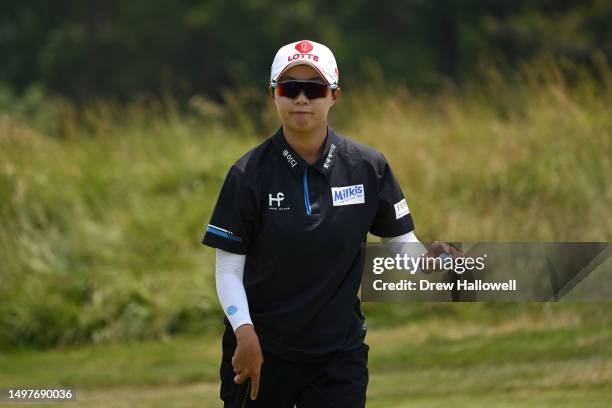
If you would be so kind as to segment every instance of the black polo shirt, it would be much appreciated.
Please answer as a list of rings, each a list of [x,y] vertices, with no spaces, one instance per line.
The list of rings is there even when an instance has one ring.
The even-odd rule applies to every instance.
[[[281,127],[273,136],[244,155],[229,170],[202,242],[207,245],[246,256],[243,280],[253,323],[263,349],[293,361],[313,361],[323,359],[331,352],[355,347],[361,344],[364,321],[358,293],[364,262],[362,245],[366,240],[368,231],[378,236],[389,237],[405,234],[414,229],[413,221],[400,187],[383,155],[372,149],[337,134],[329,127],[321,157],[312,166],[299,157],[285,140]]]

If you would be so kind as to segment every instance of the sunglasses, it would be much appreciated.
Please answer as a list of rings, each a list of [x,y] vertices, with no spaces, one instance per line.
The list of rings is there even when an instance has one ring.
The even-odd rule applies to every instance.
[[[278,95],[292,98],[296,98],[300,93],[303,90],[306,97],[309,99],[323,98],[327,96],[327,92],[329,88],[335,89],[335,86],[329,86],[326,84],[321,82],[305,80],[289,80],[277,83],[275,87],[278,89]]]

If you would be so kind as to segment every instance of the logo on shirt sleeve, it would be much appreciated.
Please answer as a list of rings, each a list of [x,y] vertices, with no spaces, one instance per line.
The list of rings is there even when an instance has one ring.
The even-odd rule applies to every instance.
[[[397,203],[394,204],[396,219],[398,219],[410,213],[410,212],[409,208],[405,199],[403,199]]]
[[[340,206],[357,204],[361,204],[365,203],[365,190],[363,184],[348,186],[338,187],[332,187],[331,190],[333,202],[333,206]]]
[[[218,236],[234,241],[242,241],[242,238],[234,234],[232,231],[215,226],[211,224],[209,224],[207,230],[207,232],[211,233]]]

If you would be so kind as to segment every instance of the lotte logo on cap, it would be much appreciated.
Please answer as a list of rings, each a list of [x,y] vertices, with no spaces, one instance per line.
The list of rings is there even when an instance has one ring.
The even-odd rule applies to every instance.
[[[313,48],[312,44],[309,42],[304,40],[295,45],[295,49],[299,52],[305,54],[305,53],[309,53]]]

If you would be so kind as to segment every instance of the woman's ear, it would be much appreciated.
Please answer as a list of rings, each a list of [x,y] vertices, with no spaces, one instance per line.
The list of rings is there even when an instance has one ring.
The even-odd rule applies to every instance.
[[[335,103],[339,98],[341,94],[341,90],[340,87],[335,88],[337,89],[332,90],[332,98]]]

